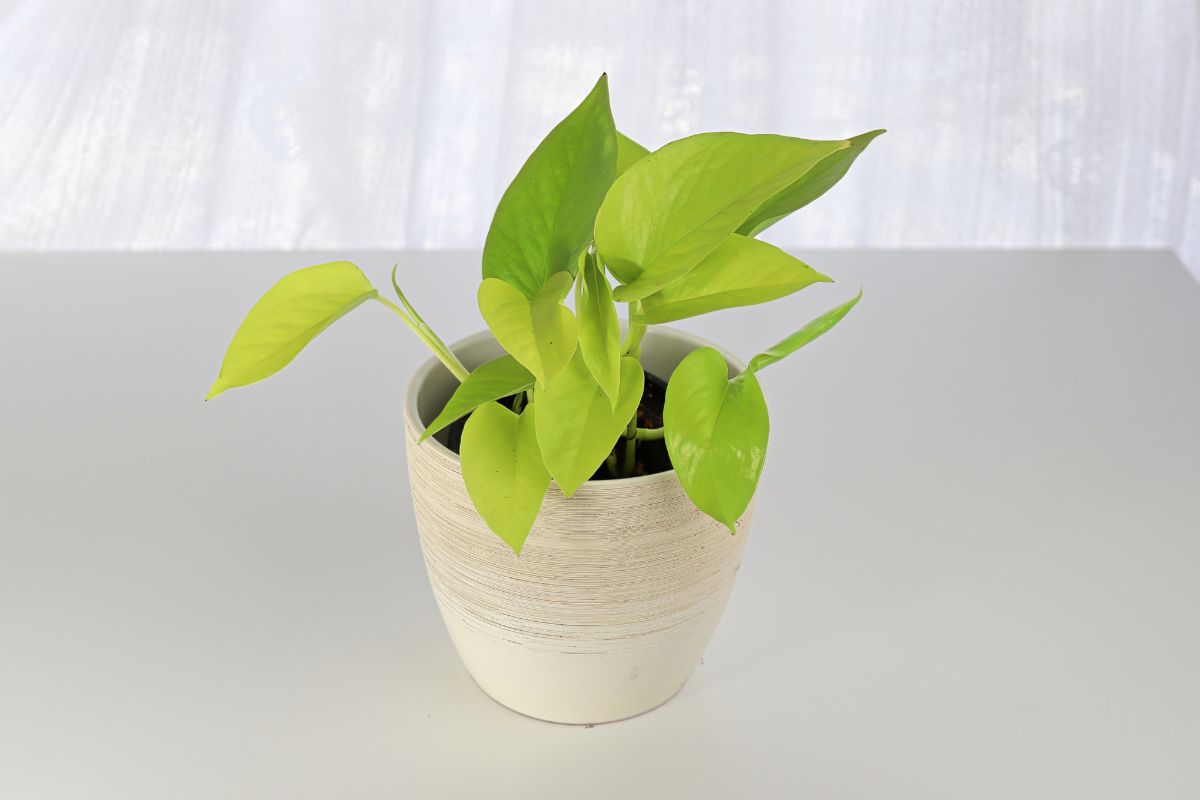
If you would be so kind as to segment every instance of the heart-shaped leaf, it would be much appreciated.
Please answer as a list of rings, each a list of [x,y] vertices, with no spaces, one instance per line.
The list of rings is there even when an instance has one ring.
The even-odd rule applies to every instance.
[[[578,315],[578,347],[585,364],[614,408],[617,404],[620,381],[621,357],[620,325],[610,286],[602,268],[590,254],[583,259],[583,266],[576,282],[576,311]]]
[[[236,332],[226,352],[217,378],[205,398],[210,399],[230,388],[252,384],[273,375],[291,362],[308,343],[335,321],[365,301],[376,296],[377,292],[363,273],[352,262],[340,261],[313,266],[290,273],[269,289],[251,309]]]
[[[541,382],[549,380],[569,363],[577,345],[577,328],[575,316],[562,303],[573,282],[571,273],[559,272],[552,275],[532,298],[528,298],[517,289],[498,278],[484,279],[478,291],[479,308],[490,330],[502,347]]]
[[[824,334],[844,318],[862,297],[862,289],[856,297],[816,318],[802,328],[766,350],[756,355],[750,362],[748,370],[757,371],[782,359]]]
[[[739,227],[738,232],[750,236],[754,236],[800,208],[820,197],[843,177],[857,158],[875,138],[887,131],[880,129],[849,138],[850,148],[835,151],[823,159],[811,170],[764,203]]]
[[[550,482],[550,477],[542,462],[534,428],[533,416],[528,406],[520,416],[495,402],[478,406],[464,427],[460,452],[463,479],[474,506],[488,526],[519,555],[523,545],[538,514]]]
[[[635,414],[644,390],[644,373],[639,361],[630,357],[621,358],[618,400],[614,410],[578,353],[568,366],[550,383],[534,386],[534,402],[537,436],[545,466],[568,497],[594,474]]]
[[[490,226],[483,252],[483,278],[499,278],[520,290],[528,299],[533,297],[554,272],[574,272],[578,253],[590,242],[596,213],[616,174],[617,137],[609,105],[607,78],[603,74],[586,99],[548,134],[526,162],[503,195]]]
[[[617,150],[616,175],[618,176],[625,172],[628,168],[645,156],[649,154],[649,150],[617,130]]]
[[[715,348],[705,347],[692,352],[677,366],[668,383],[664,412],[665,441],[674,467],[686,494],[700,510],[724,524],[735,534],[735,522],[745,511],[753,497],[764,463],[769,431],[768,411],[761,389],[753,372],[747,371],[730,380],[725,360]]]
[[[472,371],[449,399],[442,411],[429,425],[419,438],[422,442],[456,420],[464,416],[485,403],[496,401],[533,387],[534,376],[511,356],[506,355],[484,364]]]
[[[686,274],[743,224],[755,210],[836,151],[849,148],[848,141],[816,141],[770,135],[749,135],[733,133],[709,133],[688,137],[669,144],[636,162],[614,182],[597,214],[595,229],[596,246],[608,268],[624,283],[613,292],[617,300],[629,302],[647,297]]]
[[[641,302],[641,310],[635,321],[647,324],[664,323],[727,308],[757,304],[783,297],[817,282],[827,282],[831,280],[773,245],[735,234],[730,236],[713,252],[683,277]]]

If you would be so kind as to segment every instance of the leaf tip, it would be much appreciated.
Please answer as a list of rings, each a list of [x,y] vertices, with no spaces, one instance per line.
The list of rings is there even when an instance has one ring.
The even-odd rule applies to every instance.
[[[865,147],[875,139],[884,134],[887,133],[887,129],[882,128],[866,132],[853,137],[848,140],[852,146],[856,146]]]
[[[229,387],[225,385],[222,379],[218,378],[212,385],[205,396],[204,401],[207,402],[224,392]]]

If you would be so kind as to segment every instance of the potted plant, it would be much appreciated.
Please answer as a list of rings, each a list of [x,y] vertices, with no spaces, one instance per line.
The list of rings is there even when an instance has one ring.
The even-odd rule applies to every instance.
[[[698,662],[723,609],[740,562],[768,438],[768,410],[756,374],[829,330],[851,310],[861,293],[743,363],[727,352],[663,324],[722,309],[772,301],[830,279],[756,235],[834,186],[880,130],[844,140],[818,141],[771,135],[708,133],[685,137],[651,153],[615,130],[605,78],[537,147],[503,195],[486,238],[477,302],[488,330],[448,347],[419,315],[391,275],[398,304],[383,297],[354,264],[340,260],[287,274],[256,303],[235,334],[208,397],[264,379],[287,365],[317,334],[369,299],[389,307],[435,354],[413,377],[404,403],[412,498],[430,581],[453,643],[475,681],[498,702],[536,718],[573,723],[607,722],[644,712],[674,696]],[[623,327],[615,304],[628,308]]]

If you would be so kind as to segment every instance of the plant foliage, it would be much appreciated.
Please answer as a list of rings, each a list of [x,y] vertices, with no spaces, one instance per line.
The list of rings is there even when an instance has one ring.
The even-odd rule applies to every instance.
[[[299,270],[283,278],[256,303],[234,336],[208,397],[264,379],[283,368],[320,332],[366,300],[377,300],[401,318],[461,383],[422,436],[421,442],[465,416],[460,455],[464,482],[477,511],[490,528],[519,555],[553,480],[568,498],[603,467],[615,477],[631,475],[641,441],[663,438],[681,486],[698,508],[733,531],[752,501],[766,458],[769,427],[767,405],[756,374],[829,331],[855,306],[862,292],[751,358],[748,368],[732,375],[723,354],[708,346],[690,353],[669,377],[661,431],[638,428],[637,413],[646,379],[638,356],[645,328],[729,308],[770,302],[831,279],[756,235],[819,197],[840,180],[882,129],[843,140],[810,140],[784,136],[713,132],[689,136],[651,152],[615,129],[605,75],[590,92],[538,145],[502,196],[485,240],[477,303],[483,319],[506,355],[469,372],[410,304],[391,274],[399,304],[380,296],[356,265],[340,261]],[[627,303],[628,334],[622,342],[617,302]],[[565,304],[574,289],[574,311]]]

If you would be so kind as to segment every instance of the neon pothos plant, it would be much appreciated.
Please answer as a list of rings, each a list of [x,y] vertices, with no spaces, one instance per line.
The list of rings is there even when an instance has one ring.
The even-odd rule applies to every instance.
[[[756,374],[825,333],[847,314],[862,294],[835,308],[752,358],[746,370],[730,379],[722,354],[709,346],[690,353],[668,379],[662,428],[643,429],[635,422],[645,382],[639,347],[648,327],[727,308],[764,303],[830,279],[756,235],[833,187],[881,130],[843,140],[817,141],[774,135],[707,133],[685,137],[651,153],[615,129],[604,75],[583,102],[550,132],[521,168],[499,203],[484,245],[478,306],[492,334],[507,354],[470,372],[423,320],[391,277],[399,305],[381,296],[355,264],[339,260],[286,275],[260,299],[237,330],[208,396],[264,379],[283,368],[321,331],[368,299],[387,305],[426,344],[461,384],[425,431],[422,441],[467,415],[459,450],[465,485],[482,519],[518,554],[534,522],[552,479],[568,498],[601,467],[616,477],[631,475],[640,442],[662,438],[685,492],[698,508],[733,531],[752,498],[764,463],[769,428],[767,407]],[[626,303],[628,327],[623,339],[616,303]],[[574,312],[564,303],[573,289]]]

